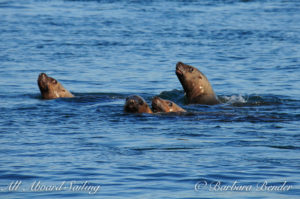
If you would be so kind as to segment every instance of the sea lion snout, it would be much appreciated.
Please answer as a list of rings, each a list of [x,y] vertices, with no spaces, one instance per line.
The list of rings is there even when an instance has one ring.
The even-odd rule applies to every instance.
[[[40,73],[39,78],[46,78],[48,76],[44,73]]]
[[[195,69],[196,70],[198,69],[196,69],[192,66],[185,64],[181,62],[178,62],[176,65],[176,74],[182,76],[186,74],[187,73],[193,73]]]
[[[134,105],[135,103],[136,102],[132,99],[128,101],[129,106],[130,105]]]
[[[134,99],[130,99],[126,102],[129,109],[130,107],[130,109],[135,108],[133,107],[137,105],[137,101]]]
[[[184,64],[182,62],[178,62],[176,65],[176,75],[179,76],[183,76]]]
[[[154,96],[156,97],[153,97],[152,102],[155,101],[159,100],[160,98],[158,96]]]
[[[40,73],[39,77],[38,78],[38,82],[40,82],[44,81],[49,77],[44,73]]]
[[[48,83],[47,85],[48,76],[44,73],[40,73],[39,77],[38,78],[38,85],[41,91],[45,91],[48,90]]]
[[[177,62],[176,67],[181,67],[185,65],[183,62]]]
[[[134,95],[126,98],[126,101],[124,106],[124,110],[125,112],[134,113],[152,113],[152,112],[148,105],[142,97],[135,95]]]
[[[138,108],[134,100],[129,100],[127,101],[126,102],[126,103],[124,107],[124,111],[127,112],[138,112]]]
[[[161,105],[160,98],[157,96],[155,96],[152,100],[152,108],[153,112],[157,113],[155,112],[161,112],[162,111],[160,107]]]

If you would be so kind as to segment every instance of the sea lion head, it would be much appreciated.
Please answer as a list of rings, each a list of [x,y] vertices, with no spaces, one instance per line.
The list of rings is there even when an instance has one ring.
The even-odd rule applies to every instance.
[[[45,73],[41,73],[39,76],[37,81],[38,83],[39,88],[43,98],[46,99],[53,99],[63,97],[73,97],[73,95],[67,90],[55,79],[46,75]]]
[[[169,100],[165,100],[160,98],[157,96],[152,99],[152,108],[154,112],[187,112],[179,106],[173,102]]]
[[[207,98],[208,95],[210,97],[215,100],[212,101],[217,101],[212,87],[210,83],[204,74],[196,68],[192,66],[185,64],[181,62],[176,63],[176,74],[184,90],[189,103],[192,103],[197,98],[198,102],[202,95],[204,99],[205,98]],[[213,103],[215,102],[210,101]],[[210,103],[209,101],[208,104]]]
[[[142,97],[135,95],[134,95],[127,97],[126,100],[124,107],[124,111],[130,113],[152,113],[152,112],[150,108],[146,102]]]

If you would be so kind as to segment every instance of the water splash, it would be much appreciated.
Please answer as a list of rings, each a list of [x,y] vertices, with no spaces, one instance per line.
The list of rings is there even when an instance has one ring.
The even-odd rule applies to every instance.
[[[247,103],[247,102],[249,98],[245,96],[239,95],[234,95],[230,96],[225,96],[219,97],[221,101],[221,102],[226,103],[232,104],[239,103],[243,104]]]

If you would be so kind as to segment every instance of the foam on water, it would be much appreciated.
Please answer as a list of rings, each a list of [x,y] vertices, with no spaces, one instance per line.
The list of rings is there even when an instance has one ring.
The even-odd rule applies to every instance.
[[[225,101],[225,103],[229,103],[232,104],[236,103],[240,103],[244,104],[247,103],[248,99],[249,98],[244,97],[241,95],[234,95],[230,96],[222,96],[221,99],[223,101]]]

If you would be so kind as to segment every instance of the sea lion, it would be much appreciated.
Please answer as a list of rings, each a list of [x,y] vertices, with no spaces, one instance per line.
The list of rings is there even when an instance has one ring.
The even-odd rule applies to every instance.
[[[152,111],[146,102],[142,97],[135,95],[133,95],[128,97],[127,96],[126,101],[124,107],[124,111],[130,113],[153,113]]]
[[[169,100],[165,100],[160,98],[157,96],[153,98],[152,103],[152,108],[153,112],[185,112],[187,111],[185,110],[179,106],[175,103]]]
[[[218,104],[220,103],[215,94],[211,85],[205,75],[196,68],[192,66],[184,64],[185,63],[179,62],[176,65],[176,74],[185,92],[186,97],[189,104],[202,104],[211,105]]]
[[[63,87],[61,83],[60,83],[55,79],[46,75],[45,73],[41,73],[38,78],[37,82],[43,99],[47,99],[64,98],[69,98],[74,97],[68,90]]]

